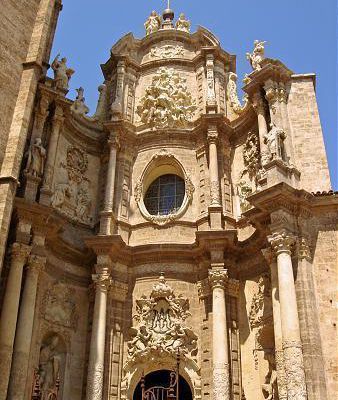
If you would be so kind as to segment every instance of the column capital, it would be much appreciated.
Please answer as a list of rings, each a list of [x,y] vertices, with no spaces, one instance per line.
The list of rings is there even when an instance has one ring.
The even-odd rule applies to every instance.
[[[33,272],[39,273],[43,271],[45,267],[47,259],[43,256],[39,256],[34,254],[31,254],[28,258],[28,263],[27,268]]]
[[[92,278],[94,285],[96,289],[101,291],[106,292],[108,291],[112,283],[112,281],[110,273],[110,267],[111,266],[107,265],[98,264],[95,266],[96,274],[92,274]]]
[[[212,289],[218,288],[222,288],[224,289],[226,284],[228,280],[228,271],[225,269],[216,269],[214,270],[209,270],[208,274],[209,276],[209,281]]]
[[[308,239],[304,237],[300,237],[297,241],[297,254],[299,259],[304,259],[311,260],[311,250],[310,245]]]
[[[24,264],[26,261],[29,255],[32,247],[21,243],[16,242],[11,246],[10,255],[11,253],[12,262],[15,261],[20,262]]]
[[[276,254],[277,255],[281,253],[287,253],[291,255],[291,250],[292,246],[295,242],[295,240],[294,236],[285,231],[279,231],[281,232],[276,232],[269,236],[268,235],[268,240],[273,250]]]
[[[116,151],[120,146],[120,139],[118,134],[112,133],[109,136],[108,140],[107,142],[110,148],[110,149],[114,149],[115,147]]]
[[[209,144],[212,143],[217,143],[218,137],[218,132],[217,127],[209,127],[207,133],[207,139]]]

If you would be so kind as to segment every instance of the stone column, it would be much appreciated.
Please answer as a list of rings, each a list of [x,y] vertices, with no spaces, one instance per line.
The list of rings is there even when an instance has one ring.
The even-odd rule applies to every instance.
[[[217,127],[209,127],[207,137],[209,145],[209,163],[210,185],[210,190],[211,206],[220,206],[220,193],[219,180],[218,163],[218,159],[217,144],[218,136]]]
[[[12,360],[13,347],[15,335],[20,296],[23,269],[30,251],[31,247],[20,243],[13,243],[11,250],[11,261],[2,310],[0,324],[0,399],[6,399],[8,385]]]
[[[319,320],[315,292],[313,274],[313,269],[311,252],[308,240],[304,237],[298,238],[297,255],[298,266],[297,271],[296,287],[298,310],[300,323],[301,337],[303,345],[303,353],[306,382],[309,400],[327,400],[325,368],[322,350],[322,340],[319,328]]]
[[[44,174],[43,182],[43,186],[41,190],[40,203],[44,205],[50,205],[51,199],[53,178],[54,172],[56,155],[60,132],[64,120],[62,107],[56,104],[55,113],[53,119],[52,129],[50,138],[48,146],[47,157]]]
[[[110,279],[109,268],[105,266],[97,266],[96,269],[98,273],[92,276],[95,286],[95,300],[90,347],[87,386],[87,400],[102,400],[103,391],[104,369],[105,341],[106,329],[106,318],[107,296],[107,292],[109,288],[111,280]]]
[[[307,400],[307,394],[302,350],[295,286],[291,256],[291,247],[294,242],[294,238],[285,231],[273,233],[268,239],[277,257],[278,284],[280,303],[280,308],[283,345],[284,366],[285,370],[288,400]]]
[[[267,261],[270,267],[271,275],[271,291],[273,314],[274,333],[275,351],[275,357],[277,377],[278,393],[279,400],[287,400],[287,396],[286,379],[284,365],[283,348],[282,335],[281,316],[278,284],[277,265],[276,260],[270,248],[262,250],[263,254]]]
[[[264,141],[265,136],[268,132],[268,128],[266,120],[265,109],[264,101],[261,94],[258,92],[254,95],[253,100],[253,106],[257,114],[259,134],[259,138],[261,158],[261,164],[264,165],[267,152],[267,147]]]
[[[30,255],[28,262],[27,271],[21,303],[15,339],[13,358],[9,388],[9,397],[14,400],[24,399],[26,385],[27,381],[30,349],[33,331],[33,326],[35,311],[36,296],[37,292],[39,273],[43,270],[47,258],[35,255]]]
[[[225,284],[228,278],[226,269],[220,268],[209,270],[209,279],[212,291],[213,328],[212,340],[213,346],[213,400],[226,400],[230,399],[229,363],[229,354],[228,333],[226,312],[225,291]]]
[[[113,207],[115,188],[116,165],[117,157],[117,151],[119,144],[117,136],[111,136],[108,143],[110,150],[106,182],[105,195],[104,205],[104,209],[101,213],[100,226],[100,234],[105,235],[109,235],[113,234],[112,229]]]

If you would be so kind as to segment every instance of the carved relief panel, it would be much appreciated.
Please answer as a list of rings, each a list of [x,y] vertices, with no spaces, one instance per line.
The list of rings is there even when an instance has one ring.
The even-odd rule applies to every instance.
[[[95,173],[99,168],[99,160],[86,153],[86,151],[78,146],[69,144],[63,136],[61,136],[59,142],[56,159],[52,199],[52,207],[56,208],[60,213],[76,221],[90,225],[94,223],[96,212],[95,199],[96,201],[98,174]]]

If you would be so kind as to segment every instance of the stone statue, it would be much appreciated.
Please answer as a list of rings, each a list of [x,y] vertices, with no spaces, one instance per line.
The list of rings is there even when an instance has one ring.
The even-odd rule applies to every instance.
[[[59,343],[59,339],[57,335],[53,335],[51,339],[49,344],[42,347],[40,351],[39,368],[40,385],[41,395],[41,400],[48,400],[52,399],[57,398],[58,390],[58,386],[60,382],[61,356],[60,352],[57,349]],[[53,394],[55,395],[53,398]]]
[[[265,57],[265,43],[267,42],[263,41],[255,40],[254,43],[254,49],[252,53],[246,53],[246,56],[250,63],[253,69],[253,70],[257,71],[261,69],[261,65],[260,64],[263,60]]]
[[[182,31],[189,33],[190,31],[191,24],[189,20],[187,20],[184,13],[181,13],[176,23],[176,29]]]
[[[34,142],[30,147],[28,153],[28,157],[25,172],[30,175],[36,177],[42,177],[44,169],[45,162],[46,156],[46,151],[42,145],[41,138],[36,138]]]
[[[242,113],[246,105],[246,103],[242,108],[242,106],[238,98],[237,87],[237,74],[236,74],[230,71],[229,76],[227,88],[227,96],[230,106],[234,112],[238,115]]]
[[[264,358],[268,361],[269,365],[269,370],[265,378],[265,382],[262,386],[263,395],[266,400],[277,400],[278,398],[277,374],[276,369],[276,365],[274,356],[271,352],[265,351],[265,353]]]
[[[159,30],[161,25],[161,19],[157,13],[155,12],[157,11],[152,11],[151,14],[147,20],[144,25],[146,30],[146,35],[149,35]]]
[[[84,115],[88,114],[89,110],[88,106],[85,103],[84,93],[84,89],[81,87],[77,89],[76,88],[77,94],[76,100],[73,103],[71,107],[71,111],[76,114],[84,116]]]
[[[59,59],[60,55],[59,53],[55,58],[51,65],[52,70],[53,68],[54,74],[54,88],[58,90],[64,91],[68,91],[69,85],[69,81],[71,77],[75,71],[74,70],[67,67],[66,62],[67,64],[67,59],[63,57],[60,61]]]
[[[285,160],[284,141],[286,137],[286,134],[284,130],[276,126],[275,123],[270,123],[270,130],[264,137],[264,142],[267,146],[268,153],[267,157],[268,161],[272,160],[277,159]]]

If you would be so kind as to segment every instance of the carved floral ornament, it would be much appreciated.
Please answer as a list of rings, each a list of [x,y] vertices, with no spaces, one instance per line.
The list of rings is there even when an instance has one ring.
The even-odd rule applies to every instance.
[[[180,218],[185,212],[189,204],[192,200],[195,188],[189,176],[178,159],[171,153],[164,149],[154,155],[135,185],[134,192],[134,197],[137,204],[143,217],[147,220],[161,226],[169,223]],[[173,213],[166,215],[151,215],[146,208],[143,199],[147,189],[154,179],[154,177],[151,179],[157,168],[162,170],[182,177],[185,182],[185,194],[183,202],[179,210]]]

